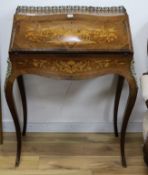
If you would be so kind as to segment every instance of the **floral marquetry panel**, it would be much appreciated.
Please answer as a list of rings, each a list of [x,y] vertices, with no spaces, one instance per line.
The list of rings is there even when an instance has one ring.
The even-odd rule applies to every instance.
[[[14,51],[74,51],[86,51],[106,51],[104,52],[113,51],[117,52],[124,51],[132,51],[132,46],[129,28],[128,17],[124,8],[101,8],[99,9],[91,7],[87,8],[81,7],[71,7],[47,8],[39,8],[37,9],[33,7],[29,9],[24,7],[18,8],[14,20],[14,25],[11,43],[11,50]]]
[[[15,69],[16,75],[18,71],[21,74],[32,73],[34,74],[60,77],[66,79],[81,79],[85,78],[94,77],[98,75],[103,75],[109,73],[123,74],[123,70],[128,72],[130,70],[131,64],[131,60],[128,56],[126,60],[121,56],[122,57],[116,56],[103,56],[103,55],[99,57],[96,55],[90,55],[86,54],[82,55],[69,55],[65,56],[57,55],[58,54],[52,55],[52,54],[47,57],[45,56],[40,59],[38,56],[31,57],[29,56],[25,58],[23,57],[25,56],[19,57],[17,57],[12,60],[12,67]]]

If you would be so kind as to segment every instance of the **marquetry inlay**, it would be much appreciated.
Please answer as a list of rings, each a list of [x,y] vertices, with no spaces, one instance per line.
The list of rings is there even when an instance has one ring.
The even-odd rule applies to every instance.
[[[127,16],[126,11],[124,7],[87,7],[71,6],[49,7],[27,7],[23,6],[18,8],[15,15],[15,27],[14,32],[12,38],[13,38],[10,49],[11,48],[16,51],[22,50],[27,51],[42,50],[46,51],[65,50],[69,49],[69,51],[81,50],[82,52],[89,51],[103,51],[107,52],[110,50],[115,51],[123,51],[132,50],[130,42],[130,35],[127,35],[127,31],[129,30],[129,25],[126,20]]]
[[[115,28],[113,27],[109,27],[101,26],[96,29],[92,28],[94,29],[88,27],[87,29],[80,25],[77,27],[73,28],[73,26],[66,26],[65,28],[64,24],[62,25],[52,27],[50,24],[50,23],[43,26],[44,25],[39,24],[35,26],[28,26],[25,33],[25,38],[30,41],[32,42],[39,43],[41,42],[51,44],[49,43],[53,43],[56,45],[62,45],[60,44],[68,45],[68,47],[70,43],[75,43],[78,45],[84,43],[82,44],[105,43],[111,43],[117,40],[118,38],[117,32]]]
[[[35,59],[35,58],[30,60],[28,59],[22,61],[20,60],[16,63],[15,63],[16,65],[25,67],[30,68],[34,68],[40,70],[45,70],[50,73],[63,73],[67,74],[82,73],[91,73],[102,70],[110,68],[115,69],[113,68],[117,66],[119,67],[126,66],[128,61],[129,60],[123,59],[113,59],[107,58],[101,59],[90,57],[92,58],[80,59],[61,59],[57,58],[51,59],[41,59],[43,60]]]

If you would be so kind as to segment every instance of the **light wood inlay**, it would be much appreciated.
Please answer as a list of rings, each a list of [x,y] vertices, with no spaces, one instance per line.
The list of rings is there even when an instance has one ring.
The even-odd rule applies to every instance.
[[[51,51],[59,49],[62,50],[66,49],[70,51],[80,50],[81,51],[104,51],[108,52],[109,50],[116,51],[132,51],[132,44],[130,39],[129,30],[128,17],[125,9],[121,7],[117,8],[102,8],[98,9],[94,7],[90,8],[84,8],[80,7],[78,8],[70,6],[66,8],[51,8],[47,9],[43,8],[21,8],[17,10],[14,20],[15,20],[11,45],[11,50],[18,50],[16,51],[25,50],[31,51],[38,50],[44,50]],[[69,19],[68,15],[72,15]]]

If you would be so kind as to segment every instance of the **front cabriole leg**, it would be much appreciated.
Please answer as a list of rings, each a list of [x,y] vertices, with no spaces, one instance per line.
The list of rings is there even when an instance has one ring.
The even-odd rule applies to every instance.
[[[121,152],[122,166],[125,167],[127,166],[126,162],[125,151],[125,136],[128,122],[136,100],[138,89],[136,81],[134,76],[132,72],[133,71],[127,71],[129,72],[124,75],[126,76],[124,76],[128,83],[129,89],[129,93],[124,115],[121,129],[121,137],[120,142]]]
[[[22,102],[23,112],[23,130],[22,135],[25,136],[26,135],[27,121],[27,105],[26,96],[24,82],[23,76],[22,75],[17,77],[18,86],[20,93]]]
[[[15,127],[16,133],[17,144],[16,161],[16,166],[18,166],[20,162],[21,150],[21,132],[20,125],[17,112],[16,110],[13,94],[13,88],[14,82],[17,77],[15,73],[16,72],[13,72],[12,66],[10,61],[9,60],[8,69],[5,85],[5,95],[7,103],[13,119]]]
[[[119,75],[118,76],[117,84],[115,96],[114,107],[114,133],[117,138],[118,136],[118,128],[117,124],[118,114],[118,110],[120,99],[123,86],[124,81],[124,77],[123,77]]]

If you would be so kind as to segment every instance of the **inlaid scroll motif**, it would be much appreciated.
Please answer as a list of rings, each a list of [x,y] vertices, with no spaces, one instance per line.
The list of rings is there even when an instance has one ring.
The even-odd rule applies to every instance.
[[[49,44],[51,43],[55,45],[64,45],[70,47],[72,47],[76,45],[97,43],[99,44],[103,43],[110,44],[115,42],[116,40],[117,42],[118,37],[116,29],[114,27],[110,27],[100,26],[99,28],[95,29],[93,29],[89,28],[84,30],[82,27],[66,27],[63,25],[58,26],[54,27],[50,27],[49,24],[47,24],[43,26],[40,24],[36,25],[31,25],[26,28],[25,34],[25,38],[29,41],[36,43],[45,43]]]
[[[126,65],[127,65],[126,59],[119,59],[114,60],[110,59],[98,59],[92,58],[90,59],[84,59],[80,60],[74,59],[59,59],[41,60],[35,59],[28,61],[21,62],[17,62],[17,64],[24,66],[26,65],[28,67],[35,68],[41,70],[45,70],[49,72],[58,73],[72,74],[79,73],[92,73],[97,71],[102,70],[109,68],[115,69],[113,68],[117,66],[120,67]]]
[[[42,62],[38,63],[38,60],[34,60],[33,62],[33,66],[41,68],[46,68],[48,66],[51,72],[60,72],[69,74],[78,73],[84,73],[93,72],[95,70],[103,69],[109,67],[111,63],[111,61],[109,60],[104,61],[96,60],[67,60],[69,61],[61,60],[55,60],[50,62]]]

